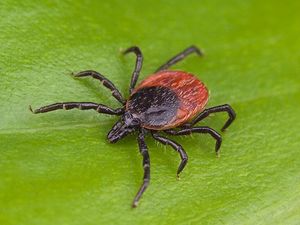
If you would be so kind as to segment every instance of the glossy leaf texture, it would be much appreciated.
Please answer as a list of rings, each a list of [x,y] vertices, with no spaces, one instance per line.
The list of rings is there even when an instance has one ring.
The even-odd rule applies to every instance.
[[[259,0],[199,1],[93,1],[22,1],[2,0],[0,6],[0,225],[25,224],[224,224],[298,224],[300,220],[300,128],[299,123],[300,103],[300,18],[298,1]],[[176,181],[176,172],[180,157],[171,148],[156,144],[150,137],[146,140],[149,148],[151,160],[151,184],[142,199],[138,208],[132,209],[130,205],[142,181],[142,158],[139,154],[134,134],[115,144],[109,144],[105,136],[117,118],[98,114],[92,111],[62,110],[45,114],[33,115],[28,109],[29,104],[34,108],[52,103],[66,101],[88,101],[101,103],[116,107],[120,106],[109,92],[93,79],[74,79],[69,73],[90,69],[104,73],[128,98],[128,89],[135,60],[134,55],[122,56],[121,50],[136,44],[142,49],[145,59],[139,82],[168,59],[191,44],[199,46],[206,53],[203,58],[192,55],[172,68],[192,72],[207,85],[210,91],[209,107],[229,102],[236,111],[237,119],[223,135],[220,158],[215,157],[213,140],[206,134],[172,138],[183,145],[189,156],[189,162],[180,179]],[[198,124],[211,126],[219,131],[227,118],[225,114],[217,114]]]

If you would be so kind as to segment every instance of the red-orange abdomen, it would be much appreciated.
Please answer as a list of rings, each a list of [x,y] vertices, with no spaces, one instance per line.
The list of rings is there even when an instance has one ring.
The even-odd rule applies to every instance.
[[[150,76],[141,82],[134,90],[127,103],[126,108],[141,119],[143,127],[150,129],[161,130],[172,128],[180,125],[192,118],[203,110],[208,100],[209,94],[207,89],[203,83],[193,75],[182,71],[167,71],[165,70]]]

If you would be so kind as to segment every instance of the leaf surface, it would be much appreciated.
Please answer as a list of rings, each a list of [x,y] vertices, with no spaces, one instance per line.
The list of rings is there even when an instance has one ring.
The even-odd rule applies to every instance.
[[[300,21],[298,1],[237,1],[147,1],[82,1],[21,1],[3,0],[0,9],[0,189],[0,224],[15,224],[238,224],[297,224],[300,220],[300,128],[299,124],[300,76],[299,72],[300,50]],[[130,204],[142,181],[141,158],[134,135],[113,145],[106,142],[106,135],[117,118],[88,111],[71,110],[34,115],[27,109],[30,104],[35,108],[56,102],[69,101],[91,101],[118,107],[118,103],[97,81],[90,79],[75,80],[68,74],[88,69],[96,70],[106,75],[126,97],[135,60],[133,54],[123,57],[119,51],[136,44],[142,49],[145,58],[140,81],[171,57],[191,44],[197,45],[205,51],[205,58],[191,56],[172,68],[194,73],[207,85],[211,93],[209,107],[229,102],[236,111],[237,119],[223,135],[221,158],[216,158],[214,152],[214,141],[207,135],[197,135],[173,138],[183,145],[189,156],[189,162],[178,182],[175,176],[180,157],[171,148],[156,144],[150,137],[146,140],[149,148],[151,160],[151,183],[137,209],[131,209]],[[219,131],[226,119],[226,114],[217,114],[200,123],[211,126]]]

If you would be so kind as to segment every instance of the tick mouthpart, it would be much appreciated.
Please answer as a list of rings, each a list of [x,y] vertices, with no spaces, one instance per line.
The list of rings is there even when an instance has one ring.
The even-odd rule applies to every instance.
[[[126,124],[119,122],[117,123],[116,123],[110,131],[107,136],[108,141],[111,143],[116,143],[116,142],[124,137],[134,130],[133,128],[129,128]]]
[[[116,143],[118,140],[118,136],[120,135],[117,135],[117,131],[116,130],[112,130],[108,133],[107,138],[110,143]]]
[[[115,143],[119,140],[118,136],[115,135],[111,133],[109,133],[107,137],[108,141],[111,143]]]

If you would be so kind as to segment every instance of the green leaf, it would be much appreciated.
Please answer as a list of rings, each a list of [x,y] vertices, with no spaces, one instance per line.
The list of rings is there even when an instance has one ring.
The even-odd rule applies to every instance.
[[[21,1],[3,0],[0,9],[0,224],[165,224],[298,224],[300,220],[300,137],[299,122],[300,78],[299,74],[300,48],[299,34],[300,30],[299,1],[288,0],[246,1],[233,0],[225,1],[104,1]],[[180,160],[178,154],[168,147],[157,145],[153,139],[147,138],[151,161],[151,183],[141,200],[138,208],[131,209],[131,202],[141,183],[143,173],[135,136],[131,136],[113,145],[107,142],[106,135],[117,118],[86,111],[57,111],[45,114],[33,115],[28,109],[29,104],[34,108],[56,102],[67,101],[94,101],[115,107],[119,105],[107,90],[93,79],[74,79],[68,74],[88,69],[96,70],[106,75],[127,98],[129,83],[135,60],[133,55],[121,56],[120,50],[136,44],[141,48],[145,58],[140,81],[168,59],[191,44],[201,47],[206,53],[204,59],[193,55],[173,68],[193,72],[207,85],[211,93],[209,107],[229,102],[237,112],[237,119],[223,135],[221,158],[216,158],[214,152],[214,140],[205,135],[197,135],[173,138],[183,145],[189,156],[189,162],[181,176],[181,180],[176,181],[176,170]],[[219,130],[226,120],[226,115],[218,114],[207,119],[202,123]]]

